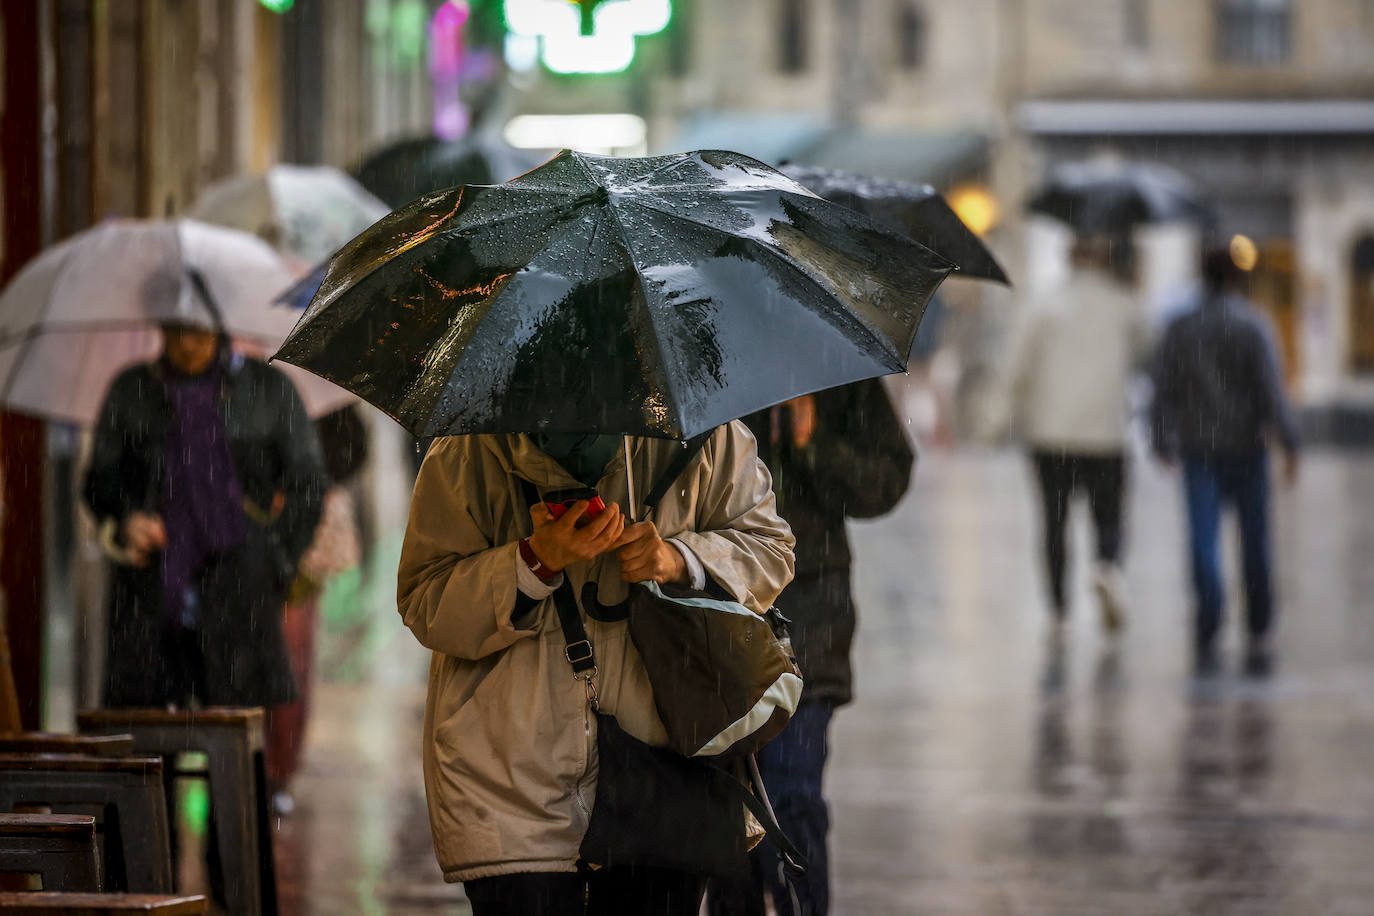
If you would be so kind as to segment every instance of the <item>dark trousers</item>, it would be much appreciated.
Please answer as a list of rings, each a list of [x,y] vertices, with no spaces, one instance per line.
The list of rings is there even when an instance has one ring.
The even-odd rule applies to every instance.
[[[1123,452],[1084,454],[1036,449],[1031,454],[1041,491],[1044,557],[1050,594],[1055,614],[1062,616],[1067,606],[1066,583],[1066,530],[1072,496],[1080,490],[1086,494],[1096,533],[1097,559],[1105,564],[1119,562],[1123,543],[1123,502],[1126,480],[1126,460]]]
[[[780,826],[808,861],[807,874],[794,881],[800,911],[795,906],[781,871],[779,857],[772,843],[766,838],[752,854],[753,880],[735,882],[711,881],[709,897],[710,916],[764,916],[764,893],[771,895],[778,916],[825,916],[829,908],[829,896],[827,836],[829,825],[828,807],[822,793],[823,773],[828,751],[828,729],[835,706],[828,702],[802,701],[784,732],[757,754],[759,769]]]
[[[1256,638],[1267,633],[1272,623],[1273,599],[1268,518],[1268,462],[1264,449],[1248,455],[1220,457],[1189,457],[1182,462],[1190,535],[1190,556],[1196,603],[1195,635],[1198,648],[1208,648],[1222,624],[1225,596],[1218,544],[1221,510],[1227,504],[1235,506],[1240,530],[1248,630]]]
[[[640,916],[697,916],[705,887],[704,877],[673,870],[642,867],[613,867],[585,873],[535,873],[498,876],[463,882],[474,916],[620,916],[625,913]]]

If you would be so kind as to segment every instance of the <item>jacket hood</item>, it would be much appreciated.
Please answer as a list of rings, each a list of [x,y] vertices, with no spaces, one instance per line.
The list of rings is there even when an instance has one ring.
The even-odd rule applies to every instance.
[[[531,482],[542,492],[549,490],[585,486],[538,446],[525,434],[477,436],[482,444],[496,459],[504,471]],[[624,450],[620,448],[612,457],[603,470],[601,478],[616,474],[623,475],[625,466]],[[638,456],[643,447],[642,440],[631,438],[630,443],[632,455]],[[638,486],[651,486],[651,481],[635,481]]]

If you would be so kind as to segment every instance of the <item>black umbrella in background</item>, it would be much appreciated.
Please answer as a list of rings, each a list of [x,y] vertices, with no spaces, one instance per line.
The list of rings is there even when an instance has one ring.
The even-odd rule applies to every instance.
[[[539,165],[548,155],[513,147],[495,137],[483,133],[469,135],[457,141],[446,141],[433,137],[416,138],[391,144],[369,155],[358,169],[357,178],[362,185],[392,208],[401,206],[424,194],[464,184],[479,185],[500,184]]]
[[[391,415],[415,435],[569,431],[684,439],[799,394],[904,370],[925,304],[953,266],[937,254],[849,209],[827,202],[765,165],[737,153],[710,151],[637,159],[598,157],[566,151],[536,170],[500,186],[454,188],[419,199],[370,227],[336,256],[319,292],[276,356],[344,386]]]
[[[987,280],[1010,285],[1007,275],[980,238],[963,223],[940,194],[931,186],[862,175],[819,167],[796,164],[787,164],[780,167],[780,171],[826,199],[863,213],[899,231],[950,260],[959,268],[958,276]]]
[[[1203,194],[1186,176],[1164,165],[1103,160],[1065,163],[1053,169],[1045,184],[1029,201],[1028,210],[1061,220],[1080,235],[1124,235],[1139,223],[1181,221],[1192,222],[1204,230],[1214,227],[1216,219],[1214,210]]]

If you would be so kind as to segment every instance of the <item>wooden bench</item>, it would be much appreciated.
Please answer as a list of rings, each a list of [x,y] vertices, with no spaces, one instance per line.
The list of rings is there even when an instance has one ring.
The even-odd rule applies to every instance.
[[[169,777],[174,768],[171,761],[180,753],[197,752],[207,755],[210,805],[222,872],[225,902],[230,913],[258,916],[278,911],[269,804],[264,763],[264,711],[260,708],[209,707],[204,709],[175,711],[134,708],[92,710],[77,714],[78,729],[87,734],[132,734],[136,753],[162,755]]]
[[[106,894],[33,892],[35,893],[0,893],[0,912],[12,916],[53,916],[58,913],[67,916],[113,916],[130,913],[156,914],[156,916],[196,916],[207,912],[208,900],[204,895],[170,896],[131,894]]]
[[[0,814],[0,872],[19,874],[38,875],[44,890],[76,892],[99,892],[101,887],[94,818],[89,816],[25,814]]]
[[[172,889],[172,860],[160,757],[108,758],[59,754],[0,754],[0,812],[15,812],[18,807],[45,806],[67,813],[92,814],[103,838],[104,888],[142,893],[170,893]]]
[[[132,735],[73,735],[37,732],[18,732],[14,733],[0,733],[0,753],[45,753],[76,754],[103,757],[119,757],[131,755],[135,747]]]

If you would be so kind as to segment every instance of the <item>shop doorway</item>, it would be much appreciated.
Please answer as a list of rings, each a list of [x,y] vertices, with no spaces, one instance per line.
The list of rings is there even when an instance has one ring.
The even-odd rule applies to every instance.
[[[1366,375],[1374,373],[1374,234],[1364,234],[1353,246],[1350,263],[1350,292],[1349,361],[1351,373]]]

